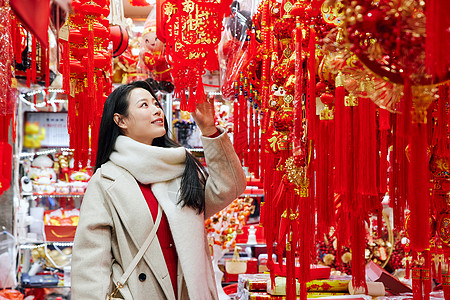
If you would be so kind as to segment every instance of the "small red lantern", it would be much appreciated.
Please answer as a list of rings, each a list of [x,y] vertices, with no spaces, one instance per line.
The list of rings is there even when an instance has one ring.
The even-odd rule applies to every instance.
[[[122,27],[118,25],[116,25],[110,27],[110,38],[113,43],[113,57],[116,57],[120,55],[127,49],[129,41],[129,36],[127,31]]]

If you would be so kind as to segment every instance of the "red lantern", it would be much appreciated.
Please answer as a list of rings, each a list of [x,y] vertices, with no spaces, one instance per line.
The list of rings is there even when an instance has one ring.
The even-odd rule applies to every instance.
[[[150,4],[145,0],[129,0],[129,3],[133,6],[142,6],[142,7],[146,6],[150,6]]]
[[[113,57],[116,57],[120,55],[127,49],[129,41],[129,37],[128,33],[125,29],[118,25],[116,25],[110,27],[110,38],[113,44]]]

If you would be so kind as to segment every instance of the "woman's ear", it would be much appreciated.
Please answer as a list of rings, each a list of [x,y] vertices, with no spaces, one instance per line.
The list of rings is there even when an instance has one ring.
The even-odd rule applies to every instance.
[[[121,114],[115,113],[113,117],[113,119],[117,126],[122,129],[126,129],[127,128],[126,123],[124,120],[123,116],[119,115]]]

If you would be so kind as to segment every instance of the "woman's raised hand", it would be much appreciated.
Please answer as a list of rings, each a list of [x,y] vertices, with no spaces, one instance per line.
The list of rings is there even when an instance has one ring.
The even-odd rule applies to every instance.
[[[214,97],[206,98],[205,101],[199,104],[196,104],[196,108],[194,112],[192,112],[192,116],[203,135],[204,136],[209,136],[214,134],[217,132],[217,128],[215,126],[215,118]]]

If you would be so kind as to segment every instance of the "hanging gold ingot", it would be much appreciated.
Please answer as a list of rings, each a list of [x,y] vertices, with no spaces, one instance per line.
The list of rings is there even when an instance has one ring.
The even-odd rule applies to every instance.
[[[321,110],[319,116],[321,121],[322,120],[333,120],[334,118],[334,110],[329,108],[326,104],[325,107]]]
[[[348,96],[345,96],[345,106],[350,107],[358,106],[358,97],[350,93]]]

